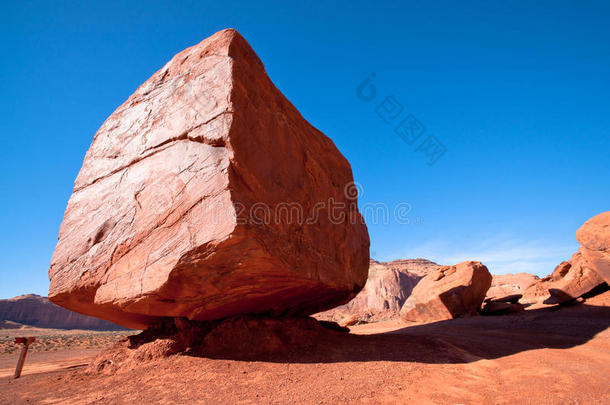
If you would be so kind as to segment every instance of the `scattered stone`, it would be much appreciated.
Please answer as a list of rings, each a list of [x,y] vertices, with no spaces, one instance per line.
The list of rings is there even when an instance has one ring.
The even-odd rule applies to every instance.
[[[486,299],[491,300],[497,300],[503,297],[518,295],[522,295],[529,287],[540,278],[532,274],[524,273],[519,273],[515,274],[492,275],[492,284],[486,295]]]
[[[569,262],[562,262],[556,267],[552,274],[539,280],[528,288],[520,302],[532,304],[538,303],[551,304],[561,304],[575,299],[592,290],[603,282],[596,272],[591,269],[580,253],[575,253],[572,257]]]
[[[353,315],[349,315],[341,320],[338,324],[343,327],[346,327],[355,325],[359,323],[360,322],[360,318],[358,314],[351,314]]]
[[[504,315],[516,313],[524,311],[525,307],[524,305],[517,302],[491,301],[487,301],[483,306],[480,311],[480,315]]]
[[[521,298],[522,298],[522,294],[515,294],[511,295],[505,296],[499,298],[493,299],[486,298],[483,302],[499,302],[510,303],[515,304],[513,303],[518,303]]]

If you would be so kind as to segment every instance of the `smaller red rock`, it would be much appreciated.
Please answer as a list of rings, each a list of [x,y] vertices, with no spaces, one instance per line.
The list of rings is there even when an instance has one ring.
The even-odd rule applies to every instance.
[[[344,327],[352,326],[357,324],[360,322],[360,318],[358,314],[352,314],[344,318],[339,322],[339,326]]]
[[[409,322],[432,322],[460,317],[476,315],[491,284],[492,277],[487,268],[481,262],[469,261],[452,266],[443,266],[429,274],[420,281],[404,304],[400,312],[402,320]]]
[[[486,299],[491,300],[497,300],[501,298],[519,294],[522,295],[527,289],[530,286],[540,278],[532,274],[524,273],[515,274],[493,275],[492,280],[492,284],[486,295]]]

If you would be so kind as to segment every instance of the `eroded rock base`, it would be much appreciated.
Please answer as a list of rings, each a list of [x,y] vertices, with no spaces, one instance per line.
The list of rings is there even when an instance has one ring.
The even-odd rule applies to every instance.
[[[298,352],[312,347],[322,338],[331,334],[341,334],[349,331],[333,322],[318,321],[310,317],[297,318],[256,316],[238,316],[210,322],[202,321],[190,321],[184,318],[169,318],[152,326],[139,334],[125,337],[96,357],[87,369],[87,373],[104,374],[112,374],[129,371],[145,363],[174,355],[184,355],[197,357],[224,358],[239,360],[284,359],[293,352]]]

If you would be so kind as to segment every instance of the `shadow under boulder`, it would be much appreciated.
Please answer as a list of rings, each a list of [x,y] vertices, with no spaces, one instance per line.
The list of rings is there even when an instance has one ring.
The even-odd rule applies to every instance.
[[[92,373],[112,374],[131,370],[147,362],[177,354],[199,357],[220,358],[229,358],[237,360],[266,360],[271,361],[289,358],[293,354],[313,347],[320,339],[336,334],[346,334],[349,330],[340,326],[333,322],[318,321],[310,317],[237,316],[209,322],[203,321],[190,321],[184,318],[167,319],[152,326],[139,334],[123,338],[111,347],[99,354],[87,368],[87,372]]]

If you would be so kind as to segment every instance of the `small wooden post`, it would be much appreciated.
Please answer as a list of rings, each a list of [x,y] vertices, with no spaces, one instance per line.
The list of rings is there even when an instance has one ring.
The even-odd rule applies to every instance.
[[[19,358],[15,371],[14,378],[16,379],[20,377],[25,360],[27,354],[28,348],[31,343],[35,341],[35,337],[20,337],[15,339],[15,344],[23,344],[23,346]]]

